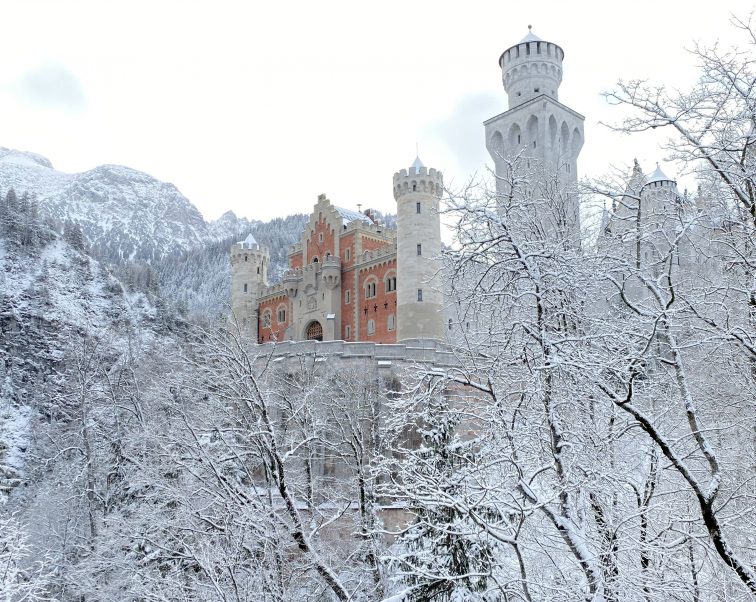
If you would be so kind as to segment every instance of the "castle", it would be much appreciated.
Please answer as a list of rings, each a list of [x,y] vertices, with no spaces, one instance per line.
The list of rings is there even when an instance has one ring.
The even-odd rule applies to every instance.
[[[441,250],[439,203],[443,189],[442,173],[432,168],[428,169],[418,158],[411,166],[394,174],[394,194],[397,204],[397,231],[390,230],[375,221],[370,211],[362,213],[335,206],[324,196],[320,194],[300,242],[290,248],[289,267],[280,283],[267,285],[269,253],[250,236],[232,247],[232,310],[243,331],[259,342],[315,340],[320,341],[367,341],[385,343],[423,339],[444,340],[441,292],[431,284],[438,269],[437,258]]]
[[[320,195],[299,243],[290,247],[289,266],[281,282],[269,285],[267,278],[269,254],[251,235],[231,248],[232,278],[231,306],[241,331],[260,343],[303,340],[390,343],[430,340],[443,342],[447,331],[440,288],[438,256],[441,250],[439,203],[443,190],[443,176],[437,169],[428,168],[417,158],[411,166],[393,175],[393,191],[397,206],[397,230],[390,230],[373,219],[371,210],[362,213],[335,206],[324,195]],[[574,188],[578,176],[577,161],[584,142],[584,117],[559,101],[558,92],[562,80],[563,48],[536,36],[530,31],[521,41],[504,51],[498,60],[509,105],[508,110],[484,122],[486,147],[494,162],[498,195],[508,195],[507,172],[514,156],[557,176],[559,186],[566,189]],[[677,199],[675,183],[658,171],[649,181],[634,172],[640,190],[659,198]],[[580,220],[577,194],[567,195],[559,224],[546,226],[563,228],[580,236]],[[618,234],[629,222],[633,202],[629,199],[604,225],[602,235]]]

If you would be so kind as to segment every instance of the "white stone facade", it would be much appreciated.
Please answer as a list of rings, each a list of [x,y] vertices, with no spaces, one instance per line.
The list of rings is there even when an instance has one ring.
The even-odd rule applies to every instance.
[[[402,170],[394,175],[394,195],[397,202],[398,237],[397,242],[398,292],[398,324],[397,341],[421,339],[444,340],[442,313],[443,298],[439,289],[440,285],[436,277],[439,270],[439,258],[441,251],[441,238],[439,204],[443,190],[443,175],[435,169],[429,169],[418,162],[407,170]]]
[[[509,192],[506,176],[510,165],[516,161],[524,171],[530,171],[536,179],[542,174],[558,174],[560,188],[565,191],[573,190],[577,182],[577,160],[584,141],[584,117],[558,101],[558,92],[562,77],[563,50],[556,44],[544,41],[530,32],[522,41],[506,50],[499,59],[504,87],[509,96],[509,110],[484,122],[486,147],[494,162],[497,179],[497,193],[507,196]],[[568,205],[565,209],[569,229],[579,231],[579,210],[577,194],[570,194],[565,197]]]

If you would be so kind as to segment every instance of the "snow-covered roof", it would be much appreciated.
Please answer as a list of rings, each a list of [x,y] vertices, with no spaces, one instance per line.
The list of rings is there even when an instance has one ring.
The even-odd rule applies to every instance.
[[[528,33],[519,43],[536,42],[543,41],[541,38],[536,35],[532,33],[530,24],[528,27]]]
[[[654,182],[663,181],[672,181],[671,178],[667,177],[660,168],[658,164],[656,170],[647,178],[646,183],[647,184]]]
[[[414,168],[414,173],[419,175],[419,172],[420,168],[425,167],[425,166],[419,158],[419,156],[416,156],[416,158],[412,165],[410,167],[410,173]]]
[[[371,218],[363,213],[347,209],[341,207],[335,206],[336,211],[340,214],[344,225],[357,220],[372,224],[373,222]]]
[[[247,237],[243,241],[239,241],[238,245],[239,244],[241,244],[246,248],[250,248],[258,246],[258,244],[256,240],[250,232]]]

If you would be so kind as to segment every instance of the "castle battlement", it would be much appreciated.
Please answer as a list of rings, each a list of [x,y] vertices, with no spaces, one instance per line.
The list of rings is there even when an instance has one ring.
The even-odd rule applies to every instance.
[[[361,257],[357,263],[360,264],[395,256],[396,254],[396,245],[388,245],[388,246],[373,250],[364,251]]]
[[[285,287],[283,283],[277,283],[261,288],[260,291],[259,298],[268,298],[277,296],[282,295],[286,295]]]
[[[440,199],[443,192],[443,176],[441,172],[433,168],[428,169],[425,165],[401,170],[394,174],[393,179],[394,196],[396,200],[405,195],[415,192],[428,193]]]

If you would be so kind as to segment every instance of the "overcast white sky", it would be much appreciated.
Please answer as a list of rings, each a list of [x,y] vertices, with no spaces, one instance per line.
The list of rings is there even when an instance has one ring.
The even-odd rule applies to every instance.
[[[507,109],[497,61],[502,51],[522,39],[531,23],[535,34],[562,46],[566,55],[560,101],[586,116],[586,142],[578,165],[582,175],[598,175],[612,164],[630,164],[636,155],[646,169],[664,158],[651,135],[631,138],[607,132],[598,121],[616,121],[621,115],[599,96],[619,79],[646,78],[673,86],[687,86],[695,78],[694,59],[684,51],[696,40],[730,45],[741,41],[729,22],[731,13],[746,18],[753,8],[750,0],[527,1],[401,2],[318,1],[260,2],[224,1],[0,1],[3,25],[0,41],[0,145],[42,153],[61,171],[83,171],[104,163],[125,164],[175,184],[210,220],[229,210],[259,220],[312,209],[319,193],[326,193],[335,204],[353,208],[358,204],[393,212],[392,173],[413,162],[417,141],[424,163],[444,170],[446,182],[459,182],[486,165],[482,121]]]

